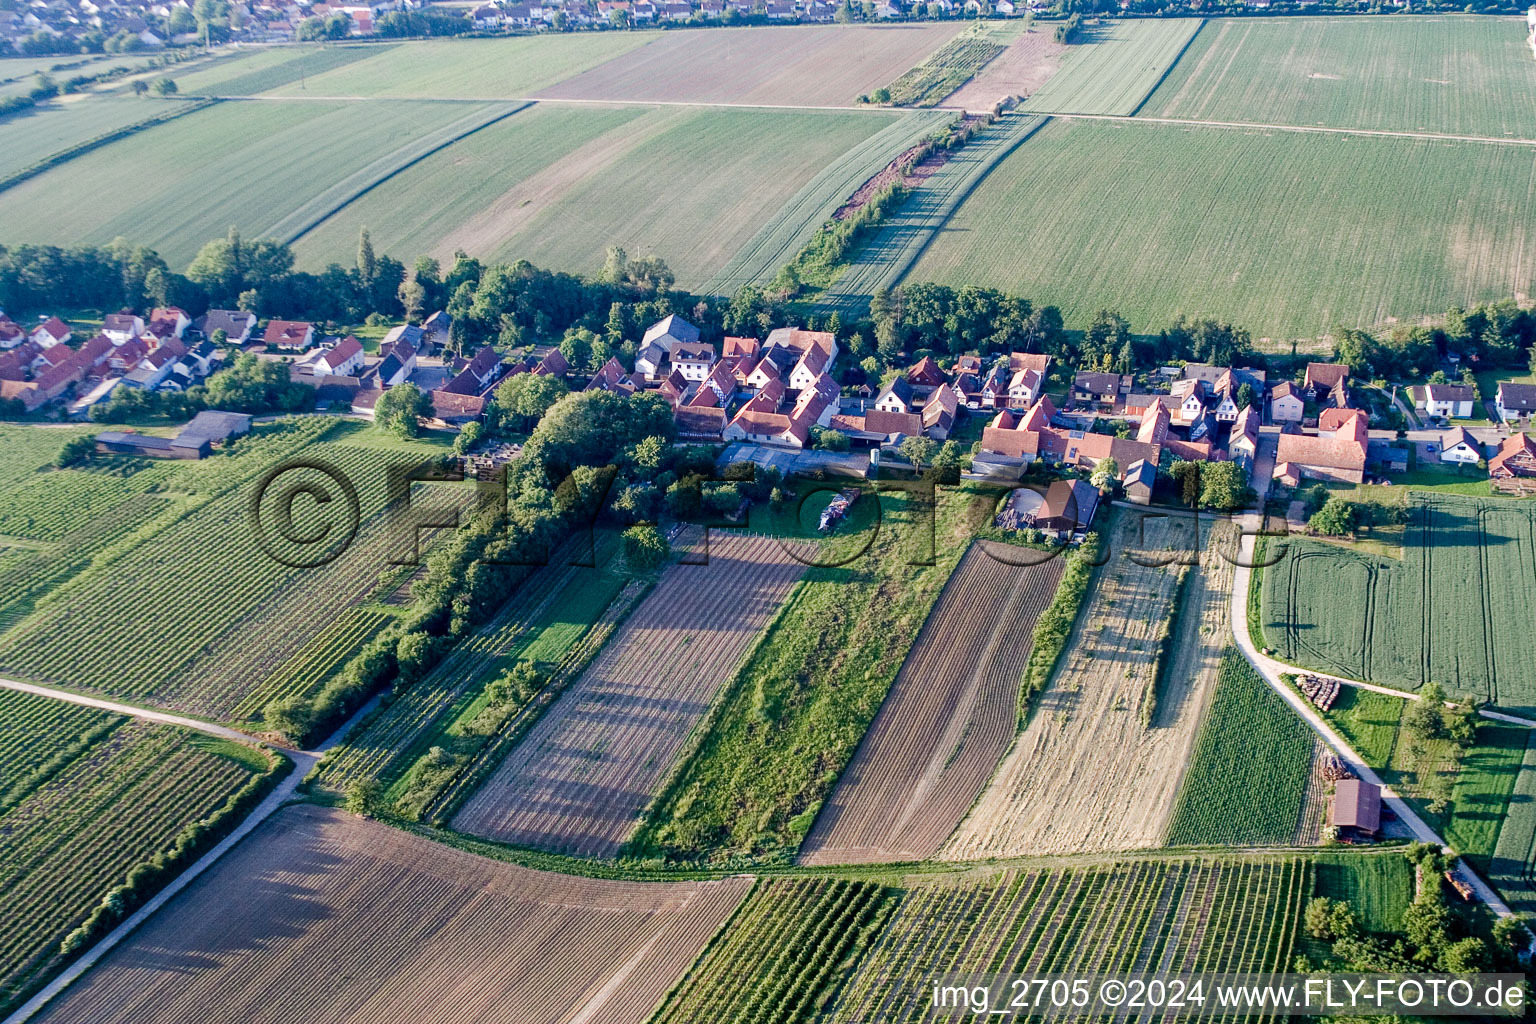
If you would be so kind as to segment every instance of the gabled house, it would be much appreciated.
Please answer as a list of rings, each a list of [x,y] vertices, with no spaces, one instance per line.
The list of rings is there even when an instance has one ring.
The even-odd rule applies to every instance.
[[[1528,384],[1519,384],[1505,381],[1499,383],[1495,400],[1495,407],[1501,419],[1507,422],[1515,421],[1536,414],[1536,385]]]
[[[1008,389],[1013,373],[1020,371],[1005,371],[999,366],[993,370],[982,383],[980,394],[980,407],[986,409],[1006,407],[1008,398]]]
[[[314,327],[312,323],[297,321],[270,320],[262,338],[268,349],[283,352],[305,352],[314,344]]]
[[[923,431],[927,436],[940,441],[947,440],[958,416],[959,400],[951,389],[944,387],[937,387],[931,394],[923,406],[921,412]]]
[[[242,345],[249,341],[257,320],[256,314],[247,311],[210,309],[204,316],[197,318],[191,327],[205,338],[211,340],[216,330],[224,330],[228,344]]]
[[[1053,357],[1044,354],[1014,351],[1010,352],[1008,370],[1012,373],[1024,369],[1033,369],[1043,377],[1047,375]]]
[[[878,411],[908,413],[914,411],[915,397],[913,387],[905,377],[897,377],[882,389],[875,401],[874,406]]]
[[[981,381],[975,373],[964,372],[956,376],[950,386],[960,404],[970,409],[977,409],[981,408],[982,392],[982,386]]]
[[[1123,487],[1127,500],[1135,504],[1149,505],[1154,492],[1158,470],[1156,465],[1145,459],[1139,459],[1126,469],[1123,479]]]
[[[1273,476],[1289,486],[1296,486],[1306,478],[1356,483],[1363,482],[1368,450],[1365,415],[1349,416],[1331,437],[1318,437],[1299,434],[1280,434]]]
[[[394,341],[380,344],[380,360],[376,367],[375,378],[380,388],[390,388],[406,382],[418,367],[418,353],[409,340],[403,336]]]
[[[1113,373],[1089,372],[1078,372],[1075,377],[1072,387],[1072,397],[1075,402],[1106,410],[1113,408],[1120,396],[1122,379],[1121,375]],[[1129,389],[1127,382],[1127,394]]]
[[[906,378],[915,388],[934,388],[939,387],[947,383],[947,379],[943,371],[932,357],[925,356],[906,371]]]
[[[444,311],[440,310],[430,315],[421,325],[424,333],[423,342],[418,348],[418,356],[429,357],[434,352],[441,351],[449,345],[451,341],[452,317]]]
[[[647,380],[654,380],[661,376],[662,369],[666,366],[669,358],[669,350],[661,344],[652,342],[641,346],[636,356],[635,363],[635,372]]]
[[[669,355],[677,344],[694,344],[700,341],[700,331],[697,327],[679,316],[672,314],[653,324],[645,331],[640,345],[641,349],[653,344],[658,345]]]
[[[126,310],[118,313],[109,314],[104,317],[101,333],[105,335],[116,344],[122,344],[145,333],[145,322],[136,314]]]
[[[983,375],[985,368],[984,360],[980,356],[972,355],[964,355],[957,357],[950,374],[957,377],[963,374],[972,374],[979,378]]]
[[[632,395],[639,389],[639,385],[627,372],[615,357],[610,357],[608,361],[591,377],[584,391],[604,390],[625,396]]]
[[[1013,372],[1008,383],[1006,405],[1013,409],[1027,409],[1037,401],[1043,389],[1044,377],[1034,368],[1023,368]]]
[[[360,341],[354,337],[349,335],[332,347],[322,352],[314,362],[314,375],[319,376],[355,376],[362,367],[364,360],[364,350]]]
[[[50,317],[33,329],[29,336],[30,340],[40,348],[46,349],[58,345],[67,343],[72,338],[72,331],[65,322],[56,317]]]
[[[782,386],[783,382],[782,374],[778,367],[771,359],[764,357],[757,364],[746,376],[743,381],[745,388],[760,392],[776,383]]]
[[[1442,433],[1440,441],[1440,461],[1459,464],[1474,464],[1482,458],[1482,447],[1472,434],[1464,428],[1457,427]]]
[[[1285,381],[1278,385],[1270,395],[1270,418],[1273,423],[1300,423],[1305,413],[1305,401],[1300,388],[1291,382]]]
[[[715,364],[715,353],[712,346],[700,342],[678,343],[673,348],[671,354],[671,362],[676,371],[680,373],[685,380],[697,382],[705,380],[710,374]]]
[[[1239,413],[1230,430],[1227,446],[1228,457],[1241,465],[1246,472],[1251,472],[1253,464],[1256,459],[1259,435],[1260,417],[1256,406],[1248,406]]]
[[[191,322],[187,313],[178,307],[153,308],[147,327],[148,332],[162,339],[168,337],[181,338]]]
[[[1429,384],[1409,389],[1415,407],[1430,416],[1446,418],[1469,418],[1473,416],[1476,403],[1476,389],[1467,385]]]
[[[1368,426],[1368,416],[1363,410],[1351,409],[1329,408],[1320,413],[1318,424],[1318,437],[1331,438],[1343,433],[1352,435],[1356,429],[1352,422],[1357,416]]]

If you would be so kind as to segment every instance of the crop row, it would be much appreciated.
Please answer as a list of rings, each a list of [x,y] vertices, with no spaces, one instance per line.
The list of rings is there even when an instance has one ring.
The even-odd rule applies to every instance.
[[[1310,861],[1295,857],[1242,862],[1210,860],[1138,861],[1033,872],[1007,872],[984,881],[946,881],[920,884],[904,892],[897,910],[872,947],[852,971],[825,1019],[829,1023],[869,1020],[897,1023],[938,1019],[916,979],[972,974],[1085,974],[1115,972],[1245,971],[1270,972],[1285,968],[1293,950],[1301,909],[1314,884]]]
[[[232,713],[236,719],[249,719],[270,701],[291,696],[307,696],[338,666],[347,660],[391,618],[388,613],[374,609],[354,608],[347,611],[284,664],[259,687],[251,691]]]
[[[327,785],[341,790],[366,777],[388,784],[400,776],[422,750],[420,741],[449,710],[473,699],[472,687],[481,682],[525,640],[526,636],[552,606],[557,606],[576,569],[569,564],[577,548],[573,540],[553,554],[549,564],[537,570],[515,591],[495,617],[462,641],[431,673],[394,696],[390,703],[358,728],[323,766],[321,778]]]
[[[1006,47],[983,39],[968,37],[953,40],[916,67],[912,68],[890,85],[890,103],[899,106],[933,106],[964,84],[985,65],[1005,51]]]
[[[320,569],[302,570],[282,565],[263,551],[251,522],[246,488],[230,489],[108,562],[98,559],[92,570],[47,601],[48,615],[35,615],[0,640],[0,665],[9,670],[80,686],[133,695],[158,695],[173,689],[178,673],[213,650],[215,641],[237,624],[258,614],[277,592],[301,578],[318,601],[307,609],[308,619],[289,628],[304,630],[307,622],[334,614],[351,598],[336,576],[358,571],[356,555]],[[359,487],[363,523],[379,514],[384,504],[382,473],[387,458],[381,453],[343,446],[317,445],[309,450],[336,463],[342,472],[371,485]],[[179,627],[171,629],[149,609],[181,610]],[[313,502],[309,511],[294,518],[299,530],[309,529],[322,506]],[[269,633],[258,638],[272,657],[273,637]],[[378,563],[365,569],[376,578]],[[328,511],[344,504],[331,502]]]
[[[125,725],[0,818],[0,889],[7,893],[7,925],[0,937],[0,1003],[55,959],[61,937],[88,914],[107,891],[122,880],[129,867],[167,848],[183,827],[219,806],[250,774],[244,766],[191,744],[178,729],[136,724]]]
[[[1528,913],[1536,910],[1536,733],[1528,744],[1498,836],[1489,872],[1491,880],[1515,910]]]
[[[48,473],[0,495],[0,534],[40,541],[57,541],[79,525],[105,514],[142,490],[149,481],[65,470]]]
[[[0,689],[0,815],[19,802],[38,785],[101,739],[106,731],[123,721],[120,717],[82,706],[12,690]]]
[[[883,890],[875,885],[836,879],[763,879],[653,1019],[651,1024],[711,1024],[725,1019],[744,1024],[794,1024],[805,1019],[879,907]]]
[[[768,219],[758,231],[712,278],[704,290],[713,294],[734,295],[742,286],[766,283],[798,253],[845,202],[894,159],[954,119],[952,114],[936,112],[913,112],[857,144],[817,173],[801,190]]]
[[[1176,805],[1168,839],[1169,845],[1260,845],[1289,843],[1295,833],[1312,764],[1313,734],[1235,648],[1227,648],[1220,665],[1215,693],[1207,710]],[[1261,759],[1254,756],[1256,750],[1265,752]]]

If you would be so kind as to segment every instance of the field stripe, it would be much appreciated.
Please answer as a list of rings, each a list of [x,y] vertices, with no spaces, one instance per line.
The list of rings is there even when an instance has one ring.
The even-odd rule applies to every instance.
[[[293,244],[348,205],[399,173],[470,135],[530,107],[532,103],[518,102],[510,104],[494,104],[482,107],[443,127],[416,138],[406,145],[384,155],[332,185],[260,233]]]
[[[853,261],[818,299],[818,304],[846,314],[861,311],[876,290],[893,286],[909,271],[956,210],[996,165],[1050,120],[1046,117],[1012,114],[1003,116],[993,127],[979,134],[919,187],[871,242],[862,248]]]
[[[160,114],[123,126],[112,131],[70,146],[53,154],[29,167],[23,168],[0,179],[0,192],[5,191],[76,157],[139,132],[209,107],[220,101],[216,98],[180,103],[169,112]]]
[[[909,114],[856,145],[806,183],[702,289],[709,294],[732,295],[742,286],[766,281],[793,258],[856,190],[898,156],[955,115],[951,112],[922,111]]]
[[[1136,116],[1149,101],[1157,90],[1175,69],[1188,51],[1207,23],[1202,19],[1195,32],[1191,33],[1166,67],[1146,91],[1130,112],[1131,116]]]

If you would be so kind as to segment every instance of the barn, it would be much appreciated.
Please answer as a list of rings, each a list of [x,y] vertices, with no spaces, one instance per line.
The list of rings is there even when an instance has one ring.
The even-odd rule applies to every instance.
[[[1379,786],[1356,779],[1344,779],[1336,782],[1330,816],[1330,824],[1337,830],[1341,839],[1374,839],[1380,831],[1381,807],[1381,794]]]

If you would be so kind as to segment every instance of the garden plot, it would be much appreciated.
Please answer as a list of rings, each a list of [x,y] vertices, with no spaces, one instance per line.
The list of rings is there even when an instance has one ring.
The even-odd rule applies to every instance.
[[[1196,542],[1193,518],[1147,517],[1143,536],[1140,514],[1123,512],[1107,531],[1109,561],[1099,570],[1055,677],[1038,698],[1029,721],[979,800],[939,854],[942,859],[964,860],[990,857],[1152,847],[1163,844],[1172,807],[1219,660],[1233,568],[1204,537],[1198,567],[1190,567],[1174,660],[1150,728],[1143,725],[1140,709],[1150,687],[1163,624],[1171,613],[1178,577],[1178,565],[1142,565],[1137,562],[1189,557]]]
[[[1031,651],[1035,621],[1054,595],[1065,561],[1058,555],[979,542],[965,555],[920,633],[880,711],[803,845],[800,860],[806,864],[923,860],[934,855],[991,777],[1015,733],[1021,673]],[[1039,564],[1022,566],[1007,563],[1034,560]]]
[[[284,810],[223,859],[37,1019],[46,1024],[204,1024],[213,1019],[263,1024],[324,1020],[336,1024],[460,1024],[467,1020],[513,1024],[642,1024],[751,887],[751,878],[669,884],[611,882],[537,872],[466,853],[332,810],[304,805]]]
[[[496,840],[584,856],[611,856],[625,840],[648,802],[659,791],[687,737],[806,568],[785,553],[775,538],[730,535],[717,531],[711,540],[708,566],[674,565],[587,671],[568,688],[452,821],[455,828]]]

